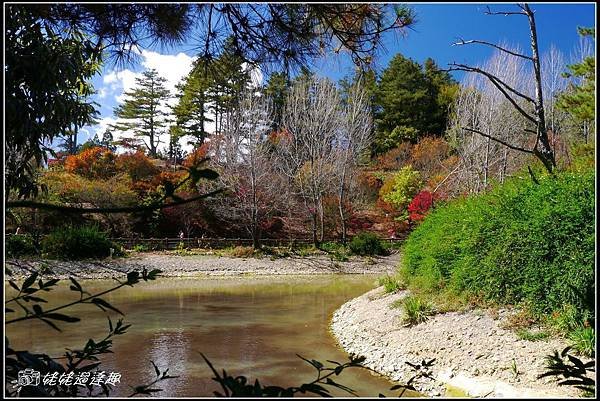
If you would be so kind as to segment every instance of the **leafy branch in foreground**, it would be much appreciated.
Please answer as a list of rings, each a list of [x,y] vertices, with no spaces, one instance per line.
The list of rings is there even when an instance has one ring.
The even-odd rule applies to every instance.
[[[298,393],[305,394],[310,393],[325,397],[331,397],[328,389],[322,386],[330,386],[338,388],[352,395],[357,395],[352,389],[333,380],[331,376],[338,375],[344,370],[350,367],[364,367],[362,364],[366,357],[350,358],[349,362],[342,364],[338,362],[327,360],[332,366],[327,367],[317,360],[309,360],[297,354],[297,356],[307,362],[316,369],[317,377],[309,383],[305,383],[299,386],[294,386],[285,388],[278,386],[263,386],[257,378],[252,385],[248,383],[248,379],[244,376],[239,376],[235,377],[228,374],[224,368],[220,375],[205,355],[201,353],[201,355],[212,371],[214,375],[213,380],[220,384],[223,392],[214,391],[214,395],[218,397],[262,396],[271,397],[292,397]]]
[[[154,380],[147,384],[140,385],[132,388],[134,392],[128,397],[132,397],[136,395],[151,395],[154,393],[162,391],[162,389],[152,387],[157,383],[165,380],[180,377],[178,376],[172,376],[168,374],[169,368],[161,372],[157,365],[152,361],[150,361],[153,365],[156,376]]]
[[[333,380],[332,376],[339,376],[346,368],[357,367],[373,371],[362,364],[365,360],[365,356],[357,357],[350,357],[349,362],[342,364],[332,360],[327,360],[331,365],[327,366],[315,359],[310,360],[297,354],[297,356],[312,366],[316,371],[316,378],[307,383],[286,388],[278,386],[263,386],[257,378],[253,384],[244,376],[231,376],[224,368],[221,375],[203,353],[200,354],[214,374],[213,380],[219,383],[223,391],[214,391],[213,394],[218,397],[293,397],[297,394],[314,394],[324,397],[332,397],[327,386],[338,388],[354,396],[359,396],[354,390]],[[406,390],[418,391],[412,383],[421,378],[433,379],[429,370],[436,359],[433,359],[416,364],[405,362],[416,372],[405,384],[398,384],[391,387],[391,391],[402,389],[397,397],[402,397]],[[386,397],[380,393],[378,397]]]
[[[144,268],[141,273],[136,271],[128,272],[125,282],[113,277],[113,279],[119,284],[113,287],[96,294],[91,295],[81,287],[75,278],[71,277],[69,278],[71,282],[70,290],[79,293],[80,297],[76,300],[44,311],[40,303],[47,303],[45,299],[31,295],[41,290],[45,291],[49,291],[61,280],[53,279],[46,282],[39,278],[37,289],[32,286],[35,282],[38,276],[37,272],[32,273],[23,283],[20,288],[14,281],[10,280],[9,285],[14,289],[18,291],[17,295],[5,302],[5,305],[13,302],[17,305],[24,311],[25,315],[14,319],[6,320],[5,324],[15,323],[21,321],[33,319],[39,319],[50,326],[57,331],[61,331],[52,321],[62,321],[70,323],[79,322],[79,318],[62,314],[56,312],[75,305],[87,303],[95,305],[104,311],[109,309],[123,315],[123,313],[106,301],[99,297],[119,289],[125,286],[132,286],[139,283],[140,279],[146,281],[153,280],[162,272],[157,269],[152,270],[149,272]],[[30,309],[26,304],[30,301],[36,302]],[[13,309],[4,307],[6,312],[14,312]]]
[[[5,396],[94,396],[110,394],[110,385],[120,382],[120,377],[113,377],[113,382],[99,382],[93,385],[93,378],[106,376],[104,371],[100,369],[99,355],[112,353],[112,341],[115,336],[125,334],[130,325],[125,325],[121,318],[115,324],[107,315],[109,329],[107,335],[100,340],[89,339],[82,349],[66,349],[64,356],[54,357],[41,353],[34,353],[24,350],[14,350],[6,337],[5,374]],[[125,282],[115,278],[119,285],[93,295],[84,289],[75,278],[70,277],[70,290],[76,292],[80,296],[76,300],[45,311],[39,304],[48,302],[38,293],[51,291],[61,280],[55,279],[45,281],[41,277],[37,282],[37,289],[34,285],[39,276],[39,272],[34,272],[20,285],[9,279],[9,286],[18,292],[6,301],[5,306],[15,304],[25,312],[24,316],[6,321],[5,324],[34,319],[39,319],[57,331],[61,331],[56,322],[76,323],[81,319],[56,312],[80,304],[93,304],[105,312],[111,310],[123,315],[118,309],[99,297],[125,286],[133,286],[141,281],[152,281],[159,275],[160,270],[149,271],[145,269],[140,272],[135,271],[127,274]],[[34,385],[19,386],[19,371],[34,370],[45,379]],[[137,386],[135,394],[146,394],[150,385]],[[5,313],[15,313],[14,309],[5,307]],[[160,380],[170,378],[165,371]]]
[[[569,385],[581,390],[586,394],[594,394],[595,388],[595,380],[587,376],[587,372],[595,372],[595,359],[585,363],[578,358],[568,353],[573,347],[566,347],[560,354],[555,349],[554,354],[546,356],[547,364],[547,371],[538,376],[538,379],[552,376],[564,378],[557,385]]]

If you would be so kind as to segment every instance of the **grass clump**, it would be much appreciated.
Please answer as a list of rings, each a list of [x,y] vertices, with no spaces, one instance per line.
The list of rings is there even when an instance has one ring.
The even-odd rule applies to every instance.
[[[393,293],[405,289],[406,287],[402,281],[396,277],[387,275],[378,279],[378,285],[384,287],[385,293]]]
[[[113,257],[122,254],[121,248],[110,241],[105,233],[101,231],[97,226],[82,226],[78,227],[70,226],[57,229],[45,237],[42,241],[42,254],[47,257],[51,258],[72,260],[110,257],[112,248]]]
[[[404,313],[402,321],[406,326],[411,326],[426,321],[431,316],[435,314],[436,310],[434,306],[431,302],[427,301],[420,297],[414,296],[408,296],[393,303],[391,307],[403,307]]]
[[[568,337],[574,350],[579,354],[584,356],[591,357],[595,356],[595,332],[594,328],[582,326],[574,330],[569,333]]]
[[[458,294],[482,294],[485,300],[504,305],[527,305],[535,316],[541,317],[570,303],[578,313],[588,312],[593,316],[595,298],[594,293],[595,216],[594,171],[580,172],[562,171],[553,176],[539,176],[537,185],[526,175],[515,177],[486,194],[456,200],[437,207],[409,236],[405,243],[401,275],[406,281],[410,289],[439,294],[448,291]]]
[[[357,235],[353,237],[349,244],[349,248],[353,253],[361,256],[365,256],[386,255],[387,251],[383,245],[379,237],[375,234],[367,232],[362,232]]]
[[[539,341],[546,340],[550,335],[548,332],[544,331],[534,331],[526,329],[521,329],[516,332],[519,339],[535,342],[535,341]]]
[[[240,258],[248,258],[253,257],[255,253],[255,249],[253,247],[249,246],[237,246],[230,250],[229,255],[233,257]]]

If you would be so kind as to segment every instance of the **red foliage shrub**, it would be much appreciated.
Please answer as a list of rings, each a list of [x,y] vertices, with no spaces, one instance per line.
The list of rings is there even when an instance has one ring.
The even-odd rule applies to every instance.
[[[284,139],[286,140],[291,139],[291,134],[289,131],[285,130],[281,130],[279,131],[275,131],[271,132],[268,136],[268,140],[271,144],[276,145],[278,145],[280,141]]]
[[[356,215],[351,217],[348,221],[348,229],[354,231],[354,232],[358,232],[367,230],[371,228],[373,224],[374,223],[367,218],[365,217],[356,216]]]
[[[163,171],[158,174],[154,176],[151,182],[152,187],[156,188],[160,185],[164,185],[170,182],[175,187],[181,180],[187,176],[187,173],[184,171],[178,170],[180,171]]]
[[[408,207],[409,219],[414,222],[422,220],[433,205],[434,195],[430,192],[425,190],[420,192],[415,196],[411,202]]]
[[[284,227],[284,222],[281,218],[277,217],[273,217],[261,222],[260,226],[264,236],[266,237],[270,237],[275,234],[281,231]]]

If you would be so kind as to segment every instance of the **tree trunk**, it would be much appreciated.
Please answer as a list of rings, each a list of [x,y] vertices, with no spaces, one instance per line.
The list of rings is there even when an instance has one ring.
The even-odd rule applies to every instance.
[[[536,102],[535,107],[537,139],[534,150],[534,154],[541,160],[548,172],[552,173],[555,166],[556,166],[555,157],[549,142],[546,127],[543,100],[541,72],[538,49],[538,45],[536,28],[534,14],[526,3],[524,8],[529,20],[530,28],[532,55],[535,79],[535,88]]]
[[[344,205],[345,183],[346,167],[345,163],[342,169],[342,174],[340,182],[340,187],[338,200],[338,204],[340,216],[342,236],[342,242],[345,246],[347,236],[345,220]]]
[[[315,212],[312,213],[312,237],[314,246],[318,248],[319,247],[319,243],[317,235],[317,214],[315,209]]]
[[[320,242],[323,242],[324,240],[324,212],[323,201],[322,196],[319,201],[319,207],[320,227]]]

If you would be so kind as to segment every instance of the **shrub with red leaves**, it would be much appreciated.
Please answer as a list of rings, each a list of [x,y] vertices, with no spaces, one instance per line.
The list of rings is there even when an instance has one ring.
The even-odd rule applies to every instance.
[[[411,202],[408,207],[409,217],[411,221],[419,221],[423,219],[433,204],[433,194],[430,192],[425,190],[420,192],[415,196]]]

